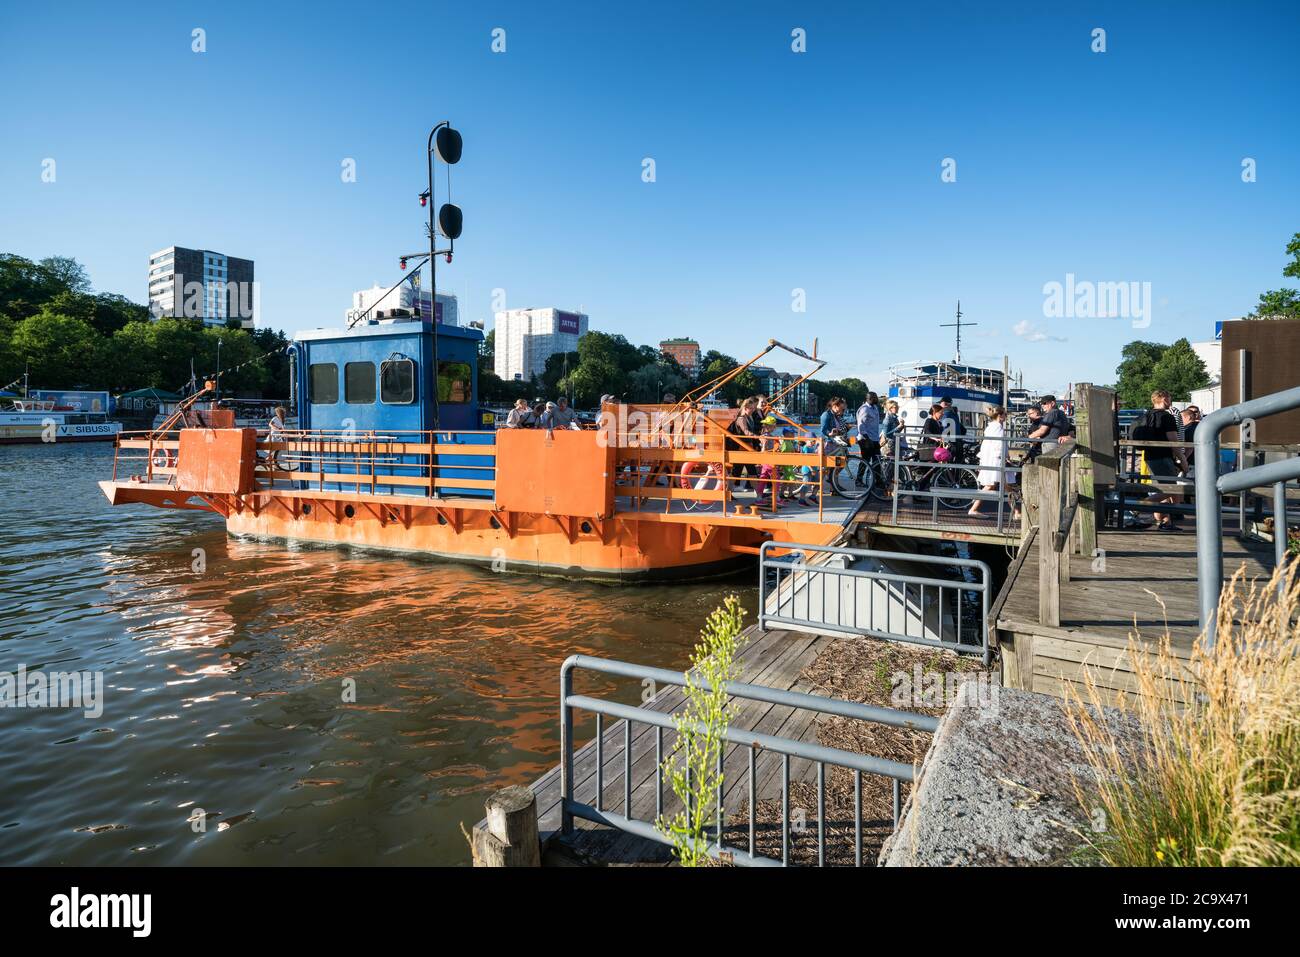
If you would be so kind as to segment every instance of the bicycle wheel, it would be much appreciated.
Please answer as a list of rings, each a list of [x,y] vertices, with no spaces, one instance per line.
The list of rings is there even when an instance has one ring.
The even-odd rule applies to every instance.
[[[868,470],[867,479],[870,483],[869,495],[879,501],[888,501],[890,497],[890,487],[893,481],[893,468],[891,460],[878,457]]]
[[[863,463],[858,456],[847,456],[841,459],[837,459],[836,464],[832,470],[831,483],[836,493],[846,498],[854,500],[860,500],[868,494],[871,486],[871,470],[867,469],[862,483],[857,482],[857,474]]]
[[[970,472],[964,469],[941,469],[932,482],[933,487],[937,492],[947,489],[976,490],[974,478]],[[972,500],[966,497],[946,497],[939,495],[938,502],[942,507],[954,510],[964,508],[969,508]]]

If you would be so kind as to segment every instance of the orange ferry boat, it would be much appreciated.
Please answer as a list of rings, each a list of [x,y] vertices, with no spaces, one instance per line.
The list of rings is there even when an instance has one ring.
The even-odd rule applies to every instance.
[[[834,459],[819,439],[787,419],[785,430],[800,429],[795,451],[779,451],[775,441],[747,445],[726,431],[738,410],[701,408],[698,401],[777,347],[816,364],[791,390],[825,363],[773,339],[760,354],[672,405],[604,404],[597,427],[580,430],[502,429],[477,404],[477,330],[418,320],[374,322],[348,330],[301,333],[290,347],[291,391],[301,429],[276,433],[234,426],[233,414],[214,401],[215,382],[184,404],[170,420],[150,433],[125,433],[117,438],[112,479],[99,483],[110,503],[212,511],[222,515],[231,535],[417,553],[490,565],[494,570],[617,580],[667,580],[723,574],[751,561],[766,540],[825,545],[842,539],[859,502],[828,496]],[[763,497],[733,490],[736,465],[771,466]],[[822,491],[811,506],[784,505],[777,489],[810,482]]]

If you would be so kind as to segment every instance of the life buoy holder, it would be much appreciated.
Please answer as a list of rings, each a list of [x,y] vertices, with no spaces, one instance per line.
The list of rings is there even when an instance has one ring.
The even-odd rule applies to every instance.
[[[156,469],[171,468],[175,467],[176,461],[175,451],[168,448],[160,448],[152,450],[150,460],[151,468]]]

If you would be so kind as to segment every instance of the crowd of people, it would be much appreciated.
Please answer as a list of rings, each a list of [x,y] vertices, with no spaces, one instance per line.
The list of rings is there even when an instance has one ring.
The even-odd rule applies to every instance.
[[[781,422],[767,395],[757,394],[740,400],[735,417],[726,427],[728,448],[740,452],[770,452],[847,455],[856,434],[857,485],[863,487],[868,464],[878,456],[891,456],[896,448],[921,462],[969,464],[980,492],[1005,494],[1013,507],[1013,520],[1019,517],[1020,499],[1017,477],[1023,465],[1075,438],[1075,425],[1054,395],[1046,395],[1026,410],[1023,435],[1012,435],[1009,410],[997,405],[986,408],[984,429],[973,446],[951,397],[943,397],[931,406],[916,435],[917,447],[913,457],[898,404],[871,391],[851,415],[845,398],[830,397],[814,431]],[[1151,397],[1151,407],[1128,433],[1130,439],[1164,443],[1147,447],[1135,444],[1142,476],[1154,485],[1191,484],[1194,433],[1202,415],[1195,406],[1174,410],[1168,393],[1158,389]],[[724,480],[736,491],[755,491],[760,507],[779,508],[787,504],[816,505],[819,493],[835,494],[814,465],[772,465],[740,462],[725,477],[719,467],[686,463],[676,478],[689,487],[720,486]],[[577,414],[563,396],[552,402],[517,400],[503,428],[582,429]],[[1149,497],[1157,504],[1179,500],[1182,494],[1153,487]],[[1159,528],[1176,529],[1173,514],[1156,512],[1155,520]],[[991,494],[972,500],[968,513],[980,515],[984,502],[997,497]],[[916,487],[927,491],[934,469],[921,474]],[[661,404],[675,405],[676,395],[665,394]],[[600,404],[617,401],[614,396],[603,396]]]
[[[552,433],[555,429],[568,430],[581,430],[577,414],[569,405],[567,399],[562,396],[555,401],[539,401],[531,406],[526,399],[519,398],[508,414],[503,429],[525,429],[540,428]]]

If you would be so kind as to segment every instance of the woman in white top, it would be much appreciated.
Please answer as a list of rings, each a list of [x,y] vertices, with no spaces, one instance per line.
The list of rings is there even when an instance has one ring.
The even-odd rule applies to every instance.
[[[992,407],[987,410],[987,419],[979,452],[979,461],[980,469],[977,475],[977,483],[983,491],[994,491],[1004,479],[1008,487],[1014,480],[1014,473],[1008,474],[1002,468],[1007,456],[1007,445],[1004,439],[1006,412],[1003,407]],[[969,510],[969,514],[976,515],[980,513],[982,500],[976,499]],[[1013,500],[1013,520],[1019,518],[1019,509]]]

